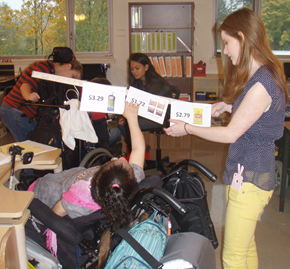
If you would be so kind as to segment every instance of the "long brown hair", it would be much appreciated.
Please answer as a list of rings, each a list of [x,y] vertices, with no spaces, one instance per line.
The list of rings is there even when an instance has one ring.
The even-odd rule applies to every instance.
[[[71,66],[71,70],[75,70],[80,72],[81,74],[81,79],[83,76],[83,67],[81,63],[77,60],[74,58],[70,61]]]
[[[281,91],[285,93],[286,103],[288,100],[288,96],[285,76],[282,64],[273,53],[268,42],[264,25],[260,17],[253,11],[247,8],[243,8],[238,10],[227,16],[220,26],[219,31],[225,31],[226,34],[238,40],[240,45],[239,61],[237,65],[233,65],[230,58],[222,52],[224,72],[224,102],[232,104],[240,95],[244,89],[250,78],[250,69],[249,69],[251,57],[262,65],[265,65],[272,74]],[[239,31],[243,33],[244,39],[239,33]],[[222,41],[222,43],[222,49],[224,46]]]
[[[120,227],[126,227],[130,223],[132,219],[132,215],[131,211],[130,202],[132,196],[138,188],[138,184],[135,177],[133,170],[128,164],[129,169],[124,167],[122,163],[116,161],[112,161],[101,166],[99,170],[95,174],[92,179],[91,186],[91,195],[95,202],[99,204],[102,208],[102,212],[110,223],[114,224],[116,230]],[[118,187],[114,187],[115,183]]]

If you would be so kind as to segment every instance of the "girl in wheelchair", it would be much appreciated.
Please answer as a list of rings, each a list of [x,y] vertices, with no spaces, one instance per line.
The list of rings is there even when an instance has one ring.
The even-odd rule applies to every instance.
[[[113,223],[116,229],[127,226],[131,221],[131,210],[129,201],[132,196],[138,189],[138,183],[142,181],[145,177],[143,169],[145,158],[145,143],[143,135],[138,124],[138,107],[132,103],[126,102],[125,107],[124,116],[128,122],[131,134],[132,146],[132,152],[130,156],[129,162],[119,159],[110,161],[101,166],[87,169],[80,167],[70,169],[57,174],[48,174],[43,177],[38,179],[29,189],[34,191],[35,197],[50,208],[56,214],[62,217],[67,215],[72,219],[84,216],[87,216],[100,209],[109,223]],[[59,257],[59,253],[55,253],[65,268],[76,268],[69,264],[65,265],[66,261],[65,257]],[[33,216],[33,209],[31,211]]]

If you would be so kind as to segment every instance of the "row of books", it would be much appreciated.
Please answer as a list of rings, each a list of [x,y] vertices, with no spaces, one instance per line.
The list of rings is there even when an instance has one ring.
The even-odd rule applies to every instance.
[[[161,75],[163,77],[192,77],[192,57],[190,56],[185,56],[185,72],[183,72],[183,60],[182,56],[152,56],[154,57],[149,56],[149,58],[157,73]]]
[[[138,52],[147,53],[176,53],[177,49],[177,41],[176,32],[132,32],[131,35],[131,49],[132,53]]]

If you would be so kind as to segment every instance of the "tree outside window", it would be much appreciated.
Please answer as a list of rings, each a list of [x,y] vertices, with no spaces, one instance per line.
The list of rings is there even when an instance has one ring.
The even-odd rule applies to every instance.
[[[217,27],[219,27],[224,18],[228,15],[234,11],[243,7],[246,7],[256,11],[259,14],[261,14],[261,18],[264,23],[267,33],[267,37],[271,47],[273,51],[276,55],[290,55],[290,16],[289,18],[290,10],[290,0],[224,0],[217,0]],[[216,52],[220,53],[220,42],[218,36],[217,41],[217,48]],[[257,2],[255,6],[255,1]],[[255,10],[260,8],[260,10]]]
[[[51,53],[53,47],[60,46],[70,46],[75,52],[109,52],[109,23],[108,0],[45,0],[15,0],[11,1],[5,0],[0,0],[0,55],[18,56],[39,55],[47,55]],[[72,26],[67,18],[71,14],[66,14],[66,10],[70,10],[74,13]],[[75,47],[71,46],[67,41],[68,32],[70,38],[74,38]],[[67,9],[67,5],[71,5],[75,3],[74,7]]]

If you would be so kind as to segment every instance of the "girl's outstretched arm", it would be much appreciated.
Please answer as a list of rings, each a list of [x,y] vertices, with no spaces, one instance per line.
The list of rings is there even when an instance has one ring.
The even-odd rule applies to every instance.
[[[131,138],[132,149],[131,154],[129,159],[129,163],[133,163],[138,165],[139,166],[143,169],[144,168],[145,154],[145,140],[138,123],[138,112],[139,106],[136,105],[131,102],[132,103],[128,103],[127,100],[125,104],[125,109],[123,115],[127,120],[129,127]]]

